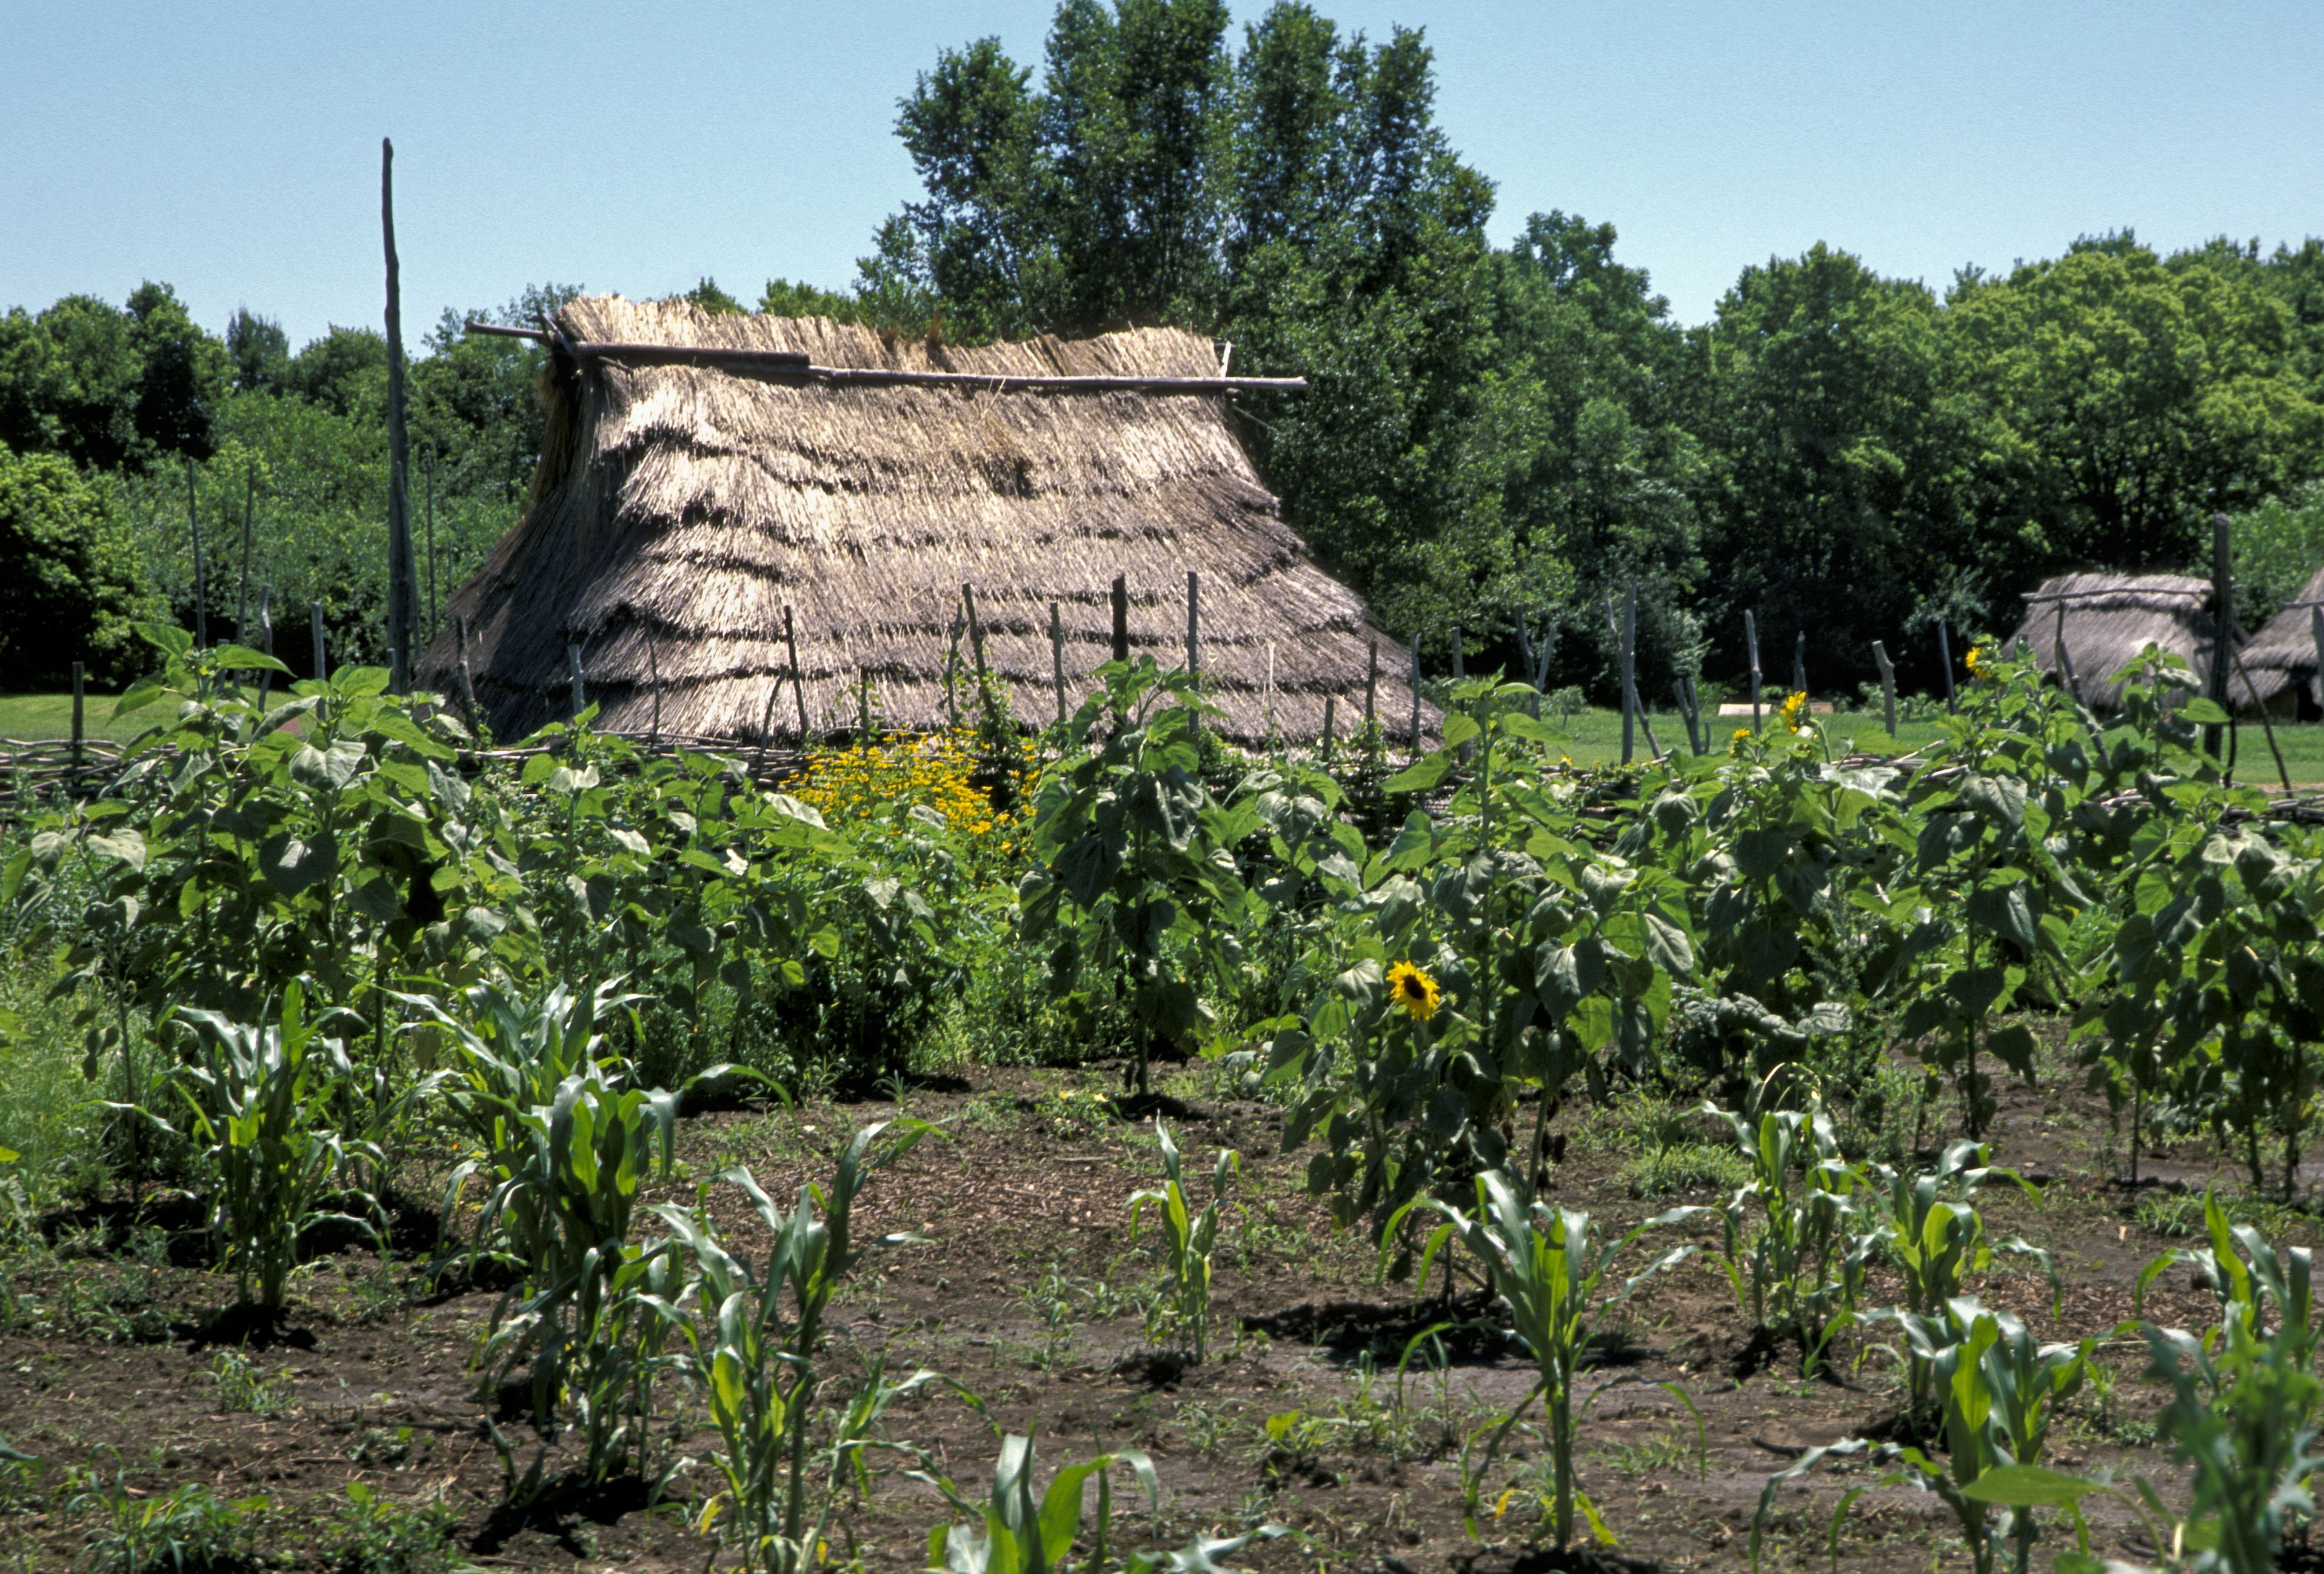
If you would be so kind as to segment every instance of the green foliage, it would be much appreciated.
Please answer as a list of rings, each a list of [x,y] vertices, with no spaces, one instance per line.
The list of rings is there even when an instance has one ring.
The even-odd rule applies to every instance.
[[[1086,1512],[1087,1489],[1093,1477],[1099,1490],[1092,1545],[1079,1574],[1098,1574],[1109,1566],[1108,1543],[1112,1517],[1111,1475],[1118,1467],[1128,1466],[1158,1518],[1161,1491],[1151,1462],[1142,1451],[1126,1448],[1060,1468],[1036,1498],[1037,1459],[1030,1436],[1004,1436],[987,1502],[981,1505],[970,1503],[946,1477],[925,1477],[942,1491],[954,1511],[970,1517],[970,1525],[940,1524],[929,1534],[927,1555],[930,1574],[1074,1574],[1071,1555]],[[1131,1560],[1130,1568],[1145,1574],[1159,1560],[1142,1558]],[[1242,1544],[1239,1542],[1213,1547],[1222,1554]]]
[[[326,1565],[333,1574],[442,1574],[455,1567],[453,1538],[458,1514],[441,1498],[398,1502],[367,1482],[352,1481],[345,1488],[346,1502],[336,1507],[326,1542]]]
[[[1705,1104],[1704,1112],[1729,1121],[1750,1176],[1720,1210],[1725,1273],[1753,1328],[1791,1336],[1800,1344],[1803,1376],[1814,1376],[1833,1336],[1854,1320],[1866,1263],[1865,1238],[1857,1229],[1862,1172],[1843,1160],[1833,1128],[1819,1100],[1798,1111],[1766,1108],[1766,1091],[1757,1119]]]
[[[69,682],[70,662],[84,661],[92,682],[104,686],[125,682],[142,672],[142,653],[132,625],[148,612],[145,575],[131,534],[122,524],[110,488],[88,480],[60,456],[38,453],[14,454],[0,444],[0,688],[59,688]]]
[[[1176,1334],[1187,1338],[1195,1365],[1207,1359],[1213,1256],[1230,1174],[1240,1174],[1240,1158],[1234,1150],[1222,1148],[1215,1158],[1210,1201],[1198,1212],[1194,1210],[1183,1187],[1180,1151],[1157,1116],[1155,1126],[1166,1180],[1160,1189],[1138,1192],[1130,1198],[1132,1241],[1149,1205],[1158,1217],[1164,1236],[1166,1270],[1163,1289],[1148,1323],[1148,1333]]]
[[[167,1568],[173,1574],[238,1574],[263,1567],[255,1545],[256,1526],[271,1505],[262,1496],[236,1501],[221,1500],[200,1483],[189,1483],[160,1495],[134,1494],[121,1477],[111,1484],[78,1494],[65,1505],[69,1515],[97,1515],[100,1523],[88,1533],[79,1567],[88,1574],[141,1574]]]

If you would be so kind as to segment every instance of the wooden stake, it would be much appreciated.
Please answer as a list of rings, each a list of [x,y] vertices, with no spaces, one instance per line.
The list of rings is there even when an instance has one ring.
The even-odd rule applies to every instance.
[[[1622,763],[1629,764],[1633,757],[1633,719],[1638,708],[1635,681],[1636,587],[1634,583],[1628,587],[1626,596],[1619,646],[1624,704]]]
[[[2261,700],[2256,688],[2241,661],[2239,650],[2231,644],[2227,649],[2236,674],[2240,677],[2259,715],[2266,740],[2278,769],[2280,779],[2286,796],[2291,795],[2293,790],[2286,763],[2276,739],[2266,706]]]
[[[1065,679],[1063,659],[1063,639],[1060,604],[1053,599],[1049,604],[1054,681],[1057,723],[1062,725],[1067,718]]]
[[[1804,631],[1795,632],[1794,664],[1794,684],[1793,692],[1803,694],[1807,693],[1807,683],[1804,667],[1804,651],[1806,638]]]
[[[254,461],[246,469],[246,486],[244,516],[243,523],[242,559],[235,640],[247,647],[247,595],[249,584],[253,525],[254,508]]]
[[[1326,695],[1323,726],[1321,742],[1321,761],[1327,769],[1331,764],[1333,750],[1335,728],[1336,695]]]
[[[2317,679],[2319,706],[2324,706],[2324,607],[2311,606],[2310,610],[2311,640],[2316,648],[2318,658]]]
[[[320,603],[309,603],[313,663],[316,679],[318,683],[327,681],[327,652],[323,611]]]
[[[459,673],[467,722],[473,734],[479,723],[469,649],[469,632],[466,616],[464,612],[456,617]]]
[[[571,689],[570,697],[572,717],[577,719],[586,705],[586,700],[580,649],[577,644],[569,642],[567,647]]]
[[[1957,701],[1947,624],[1941,620],[1937,627],[1948,713],[1957,713]]]
[[[208,648],[206,576],[198,515],[195,464],[189,453],[186,457],[188,486],[189,522],[192,547],[197,649]]]
[[[1462,626],[1456,623],[1452,629],[1452,645],[1451,651],[1453,680],[1457,684],[1464,680],[1465,675],[1463,632]]]
[[[809,740],[808,715],[801,671],[797,649],[791,607],[787,603],[783,608],[785,639],[789,658],[791,677],[799,724],[799,741],[802,750],[807,747]]]
[[[1871,646],[1883,686],[1886,727],[1888,736],[1894,739],[1896,735],[1895,670],[1882,641],[1875,640]]]
[[[662,703],[662,690],[658,661],[658,640],[650,631],[646,640],[649,658],[652,698],[651,720],[650,736],[650,749],[658,750]]]
[[[397,693],[408,692],[411,684],[417,578],[409,524],[409,445],[405,414],[405,371],[401,333],[399,264],[395,244],[392,206],[392,142],[383,138],[381,206],[386,274],[387,408],[389,461],[388,490],[389,576],[387,618],[392,686]]]
[[[2064,605],[2062,602],[2056,604],[2054,628],[2054,645],[2061,675],[2070,693],[2079,704],[2081,699],[2075,672],[2066,643],[2064,625]]]
[[[1416,631],[1409,647],[1409,671],[1408,685],[1411,700],[1411,710],[1409,740],[1412,755],[1416,759],[1421,749],[1421,667],[1419,650],[1419,635]]]
[[[1695,716],[1689,697],[1686,680],[1683,676],[1674,677],[1672,686],[1682,722],[1685,728],[1691,752],[1699,758],[1704,751],[1698,732]]]
[[[1128,596],[1125,575],[1117,575],[1111,588],[1112,631],[1111,659],[1116,662],[1129,661],[1130,646],[1128,624]]]
[[[274,656],[274,639],[271,613],[271,586],[262,587],[260,616],[263,641],[263,649],[264,654],[271,658]],[[271,686],[271,671],[261,669],[259,707],[262,716],[265,713]]]
[[[756,779],[762,766],[770,734],[772,711],[783,683],[783,674],[779,671],[772,677],[770,691],[762,714],[758,743],[750,774]]]
[[[84,711],[85,662],[75,660],[70,667],[72,700],[71,717],[71,763],[77,772],[83,763],[84,749]]]
[[[963,605],[970,635],[973,655],[979,683],[979,697],[981,703],[984,681],[988,673],[982,629],[975,603],[973,587],[965,583],[962,587]]]
[[[1747,610],[1744,614],[1749,669],[1749,684],[1753,719],[1753,729],[1756,734],[1762,725],[1761,703],[1761,671],[1754,613]]]
[[[1375,640],[1368,642],[1368,669],[1365,696],[1364,725],[1366,740],[1372,739],[1376,727],[1376,707],[1379,659],[1379,643]],[[1272,676],[1272,648],[1270,644],[1269,652],[1270,686]]]
[[[426,540],[429,567],[428,634],[425,644],[431,644],[436,636],[438,612],[436,542],[433,530],[435,465],[432,460],[427,467]]]
[[[2227,704],[2227,671],[2233,653],[2234,627],[2228,515],[2218,511],[2212,520],[2213,553],[2213,644],[2208,683],[2209,696],[2224,710]],[[2216,759],[2220,758],[2221,726],[2218,723],[2205,725],[2202,748]]]
[[[1199,573],[1191,570],[1186,574],[1187,586],[1186,669],[1190,679],[1199,679]]]

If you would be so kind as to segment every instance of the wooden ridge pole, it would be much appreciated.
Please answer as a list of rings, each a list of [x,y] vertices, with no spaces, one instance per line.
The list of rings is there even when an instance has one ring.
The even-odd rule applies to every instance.
[[[405,416],[405,372],[401,331],[399,266],[393,229],[392,142],[383,137],[381,192],[383,234],[386,273],[387,407],[389,460],[388,491],[389,575],[387,616],[392,687],[398,693],[409,692],[411,683],[417,581],[409,522],[409,444]]]

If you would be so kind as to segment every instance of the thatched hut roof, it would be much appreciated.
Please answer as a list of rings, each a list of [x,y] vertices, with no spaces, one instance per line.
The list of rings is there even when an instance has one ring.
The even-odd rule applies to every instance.
[[[1199,667],[1233,737],[1258,741],[1273,723],[1286,739],[1317,738],[1332,695],[1343,737],[1360,722],[1371,644],[1379,645],[1379,716],[1392,739],[1410,731],[1405,649],[1370,628],[1360,599],[1311,563],[1236,439],[1225,395],[1147,391],[1043,392],[970,386],[867,385],[803,376],[564,354],[553,356],[548,436],[528,512],[445,609],[467,620],[477,699],[502,736],[521,735],[567,710],[569,645],[582,648],[586,686],[605,728],[642,732],[659,713],[664,732],[749,741],[798,733],[783,610],[791,609],[810,732],[852,729],[866,675],[885,725],[922,730],[946,721],[945,681],[964,584],[972,585],[988,659],[1023,723],[1043,726],[1056,717],[1049,608],[1060,607],[1068,703],[1078,705],[1112,648],[1111,582],[1127,578],[1130,649],[1172,667],[1185,660],[1189,570],[1200,574]],[[554,325],[570,340],[805,352],[817,366],[1025,375],[1219,376],[1219,356],[1205,337],[1166,328],[960,349],[899,339],[826,319],[708,314],[688,304],[594,297],[568,303]],[[419,665],[423,684],[456,685],[455,616]]]
[[[2324,694],[2318,691],[2318,650],[2311,624],[2311,610],[2324,605],[2324,568],[2319,568],[2294,601],[2285,604],[2241,649],[2240,656],[2251,692],[2240,677],[2231,683],[2230,692],[2239,709],[2254,710],[2262,705],[2294,717],[2314,718],[2319,713]]]
[[[2111,710],[2119,706],[2121,686],[2109,681],[2114,674],[2135,659],[2149,642],[2188,661],[2199,685],[2207,684],[2211,652],[2210,583],[2182,575],[2086,573],[2052,576],[2026,596],[2026,617],[2008,643],[2024,642],[2044,670],[2063,683],[2070,666],[2079,697],[2097,710]],[[2065,660],[2061,661],[2058,644],[2062,631]]]

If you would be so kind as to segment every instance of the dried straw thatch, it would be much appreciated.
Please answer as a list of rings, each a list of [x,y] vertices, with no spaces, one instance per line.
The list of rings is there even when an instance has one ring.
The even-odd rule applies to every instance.
[[[1078,705],[1112,648],[1111,581],[1127,576],[1130,649],[1175,666],[1185,658],[1188,571],[1200,573],[1199,667],[1234,737],[1258,741],[1272,723],[1286,739],[1315,739],[1333,695],[1342,737],[1360,722],[1370,650],[1379,645],[1379,717],[1392,739],[1404,739],[1412,715],[1404,649],[1370,629],[1360,598],[1310,563],[1235,438],[1224,395],[1120,391],[1052,393],[953,386],[876,386],[590,357],[577,365],[559,351],[549,384],[549,429],[529,511],[446,608],[467,620],[477,697],[498,734],[515,737],[567,713],[569,646],[578,644],[601,726],[632,732],[662,731],[745,741],[798,733],[783,612],[791,608],[811,732],[851,730],[867,675],[883,723],[913,730],[941,726],[963,584],[973,586],[987,659],[1024,724],[1055,721],[1050,604],[1060,605],[1068,704]],[[805,351],[817,365],[1006,375],[1219,376],[1219,359],[1208,339],[1167,328],[961,349],[899,340],[825,319],[706,314],[683,301],[574,300],[556,322],[569,339]],[[420,665],[429,686],[455,690],[457,658],[452,615]],[[973,691],[971,640],[957,643],[963,703]]]
[[[2310,722],[2324,714],[2324,694],[2318,691],[2319,652],[2311,621],[2312,610],[2324,606],[2324,568],[2319,568],[2296,599],[2283,606],[2239,652],[2249,688],[2241,677],[2231,680],[2230,694],[2238,703],[2237,708],[2249,713],[2263,706],[2277,716]]]
[[[2026,597],[2027,615],[2008,643],[2011,648],[2022,640],[2046,671],[2063,684],[2070,668],[2073,687],[2083,701],[2096,710],[2118,709],[2121,686],[2109,681],[2114,674],[2137,658],[2149,642],[2188,661],[2199,685],[2207,684],[2212,647],[2211,586],[2208,581],[2186,575],[2131,575],[2084,572],[2051,577]]]

